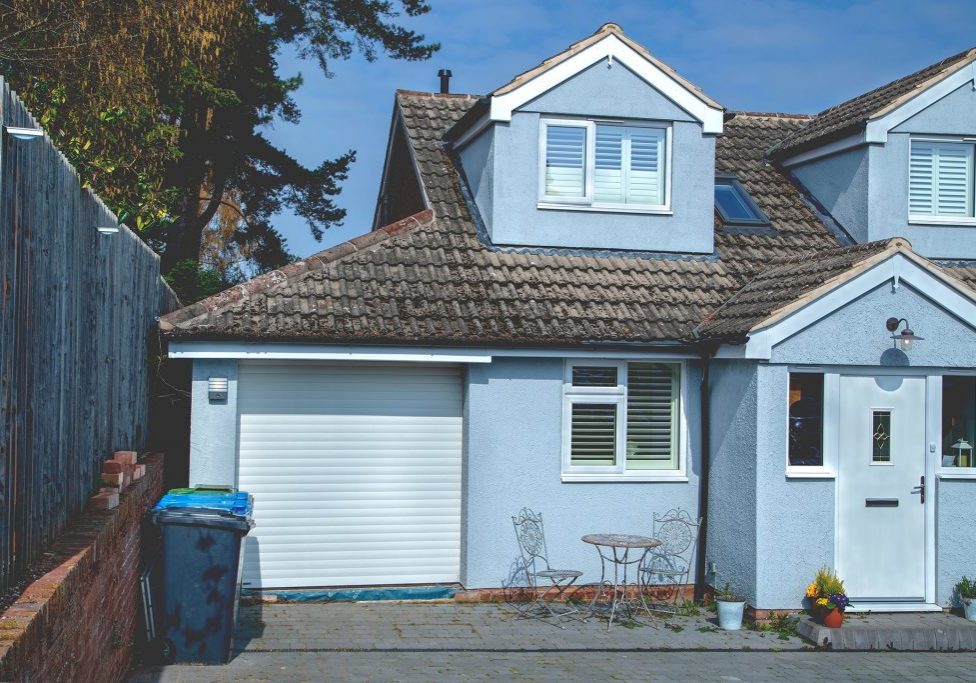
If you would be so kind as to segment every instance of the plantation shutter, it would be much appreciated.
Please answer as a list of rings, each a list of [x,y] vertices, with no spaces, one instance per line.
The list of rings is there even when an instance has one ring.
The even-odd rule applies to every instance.
[[[616,437],[617,403],[580,403],[571,404],[571,432],[570,455],[572,466],[590,466],[613,467],[616,463]]]
[[[586,128],[577,126],[547,125],[546,133],[545,195],[551,197],[561,197],[582,198],[585,194]]]
[[[675,467],[677,454],[678,374],[676,365],[649,363],[629,363],[628,369],[627,425],[626,442],[627,469],[661,469]]]
[[[624,128],[615,126],[596,126],[596,133],[594,183],[594,200],[600,202],[624,203],[625,199],[623,163]]]
[[[912,141],[910,159],[909,203],[911,215],[926,216],[956,216],[973,217],[973,146],[968,144],[944,143],[925,141]]]
[[[646,205],[664,205],[664,186],[663,181],[665,130],[653,128],[631,128],[612,125],[597,125],[596,132],[594,181],[594,200],[598,202]]]

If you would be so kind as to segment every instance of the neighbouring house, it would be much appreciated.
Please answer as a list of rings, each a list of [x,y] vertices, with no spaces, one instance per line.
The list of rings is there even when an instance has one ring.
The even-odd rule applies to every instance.
[[[244,585],[257,588],[454,583],[473,589],[503,586],[517,554],[510,517],[525,505],[544,512],[549,550],[558,564],[586,570],[585,582],[600,579],[597,554],[579,538],[590,532],[650,532],[652,515],[677,506],[707,517],[696,578],[733,584],[758,609],[796,608],[817,567],[836,567],[859,609],[933,610],[953,603],[953,583],[976,568],[976,462],[976,217],[974,213],[974,147],[976,143],[976,48],[813,116],[728,111],[608,23],[598,31],[486,96],[398,91],[373,231],[161,318],[171,357],[193,360],[191,484],[232,483],[255,494],[257,526],[247,545]]]

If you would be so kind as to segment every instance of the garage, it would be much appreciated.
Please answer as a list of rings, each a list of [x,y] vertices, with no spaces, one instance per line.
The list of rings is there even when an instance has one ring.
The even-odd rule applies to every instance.
[[[256,527],[246,541],[243,585],[250,588],[323,587],[441,583],[459,581],[462,462],[462,391],[459,367],[421,363],[335,363],[292,361],[240,362],[238,385],[238,487],[254,494]]]

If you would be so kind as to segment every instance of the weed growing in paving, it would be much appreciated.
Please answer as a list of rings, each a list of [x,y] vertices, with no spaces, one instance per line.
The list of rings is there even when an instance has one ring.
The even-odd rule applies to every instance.
[[[792,615],[775,615],[766,622],[762,623],[755,623],[754,629],[762,633],[775,633],[780,640],[788,640],[792,637],[798,637],[797,626],[799,623],[799,618]]]
[[[693,600],[686,599],[680,604],[676,608],[675,614],[678,616],[689,617],[696,617],[701,615],[701,607]]]

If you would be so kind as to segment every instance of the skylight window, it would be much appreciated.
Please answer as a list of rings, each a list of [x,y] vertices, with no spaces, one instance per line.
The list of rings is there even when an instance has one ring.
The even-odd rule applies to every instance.
[[[769,226],[769,220],[758,207],[738,180],[732,177],[717,177],[715,184],[715,206],[724,224],[732,226]]]

